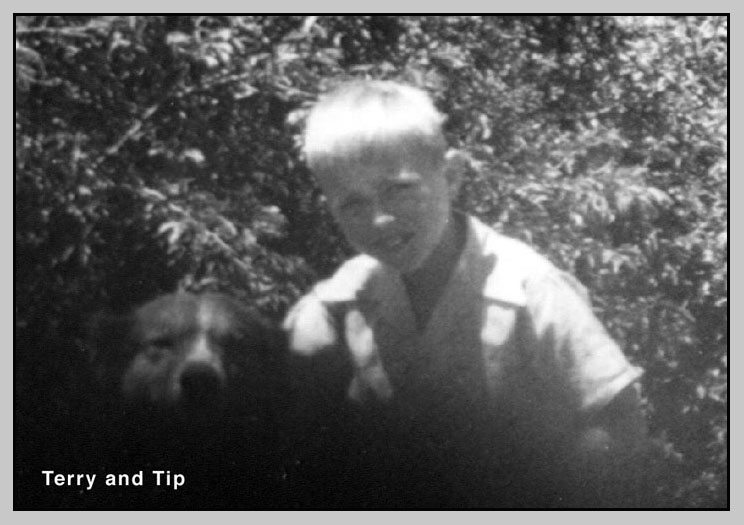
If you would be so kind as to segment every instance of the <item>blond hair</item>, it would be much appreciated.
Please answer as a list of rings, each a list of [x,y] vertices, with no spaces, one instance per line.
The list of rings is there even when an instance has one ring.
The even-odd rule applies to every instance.
[[[443,162],[447,146],[442,130],[443,116],[438,112],[427,94],[417,88],[389,81],[355,81],[344,84],[321,99],[311,111],[306,123],[304,142],[304,150],[308,164],[313,171],[322,173],[356,162],[371,163],[395,156],[410,159],[436,166]]]

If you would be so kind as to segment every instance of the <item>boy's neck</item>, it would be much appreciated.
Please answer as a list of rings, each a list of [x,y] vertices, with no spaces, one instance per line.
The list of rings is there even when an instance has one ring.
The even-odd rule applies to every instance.
[[[432,253],[419,268],[402,276],[419,329],[423,329],[427,322],[447,284],[464,246],[466,235],[466,225],[464,217],[452,213],[443,234],[442,238]]]

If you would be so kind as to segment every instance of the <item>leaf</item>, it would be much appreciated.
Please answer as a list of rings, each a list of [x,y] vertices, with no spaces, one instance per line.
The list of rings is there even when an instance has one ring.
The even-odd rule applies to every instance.
[[[253,96],[259,92],[259,90],[248,82],[241,82],[237,90],[233,94],[234,100],[241,100]]]
[[[668,194],[661,190],[657,188],[653,187],[648,187],[645,192],[650,196],[652,200],[656,205],[665,207],[671,205],[672,201]]]
[[[169,246],[174,247],[188,227],[184,222],[178,221],[169,221],[161,224],[157,231],[158,235],[167,235],[167,239]]]
[[[139,195],[146,199],[150,201],[161,202],[167,200],[167,197],[161,192],[151,188],[144,187],[138,190]]]
[[[166,35],[166,42],[168,45],[172,45],[176,46],[189,44],[192,40],[192,37],[182,32],[174,31],[176,32],[171,32]]]
[[[181,155],[181,160],[187,160],[199,166],[203,165],[205,162],[205,157],[203,153],[200,149],[194,148],[190,148],[183,151]]]

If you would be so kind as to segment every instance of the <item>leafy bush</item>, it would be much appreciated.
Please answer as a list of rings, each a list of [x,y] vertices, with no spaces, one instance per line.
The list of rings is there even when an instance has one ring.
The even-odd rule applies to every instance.
[[[16,408],[24,413],[65,415],[84,392],[80,381],[84,319],[103,305],[118,310],[174,287],[227,290],[255,303],[276,320],[317,277],[327,274],[349,253],[322,206],[322,199],[303,164],[299,146],[303,116],[318,94],[339,80],[356,77],[399,79],[426,88],[447,117],[450,142],[470,155],[470,167],[458,204],[506,233],[529,240],[561,267],[573,271],[591,290],[597,312],[634,362],[644,366],[648,416],[672,474],[658,486],[669,506],[728,506],[728,341],[727,17],[675,17],[289,16],[16,16],[15,309]]]

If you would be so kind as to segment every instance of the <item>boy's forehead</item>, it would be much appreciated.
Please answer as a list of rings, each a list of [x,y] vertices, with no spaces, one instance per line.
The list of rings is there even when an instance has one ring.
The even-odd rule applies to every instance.
[[[358,170],[362,167],[373,170],[381,170],[388,171],[392,170],[411,169],[423,171],[430,171],[443,162],[443,155],[436,149],[407,141],[403,137],[396,140],[381,140],[350,144],[333,155],[327,156],[323,171],[330,173],[347,173],[351,170]]]

